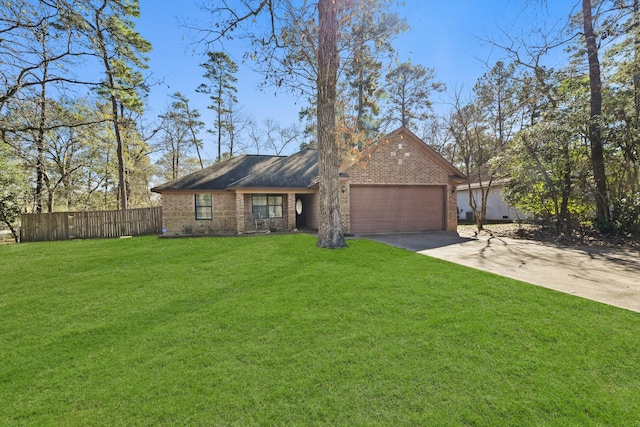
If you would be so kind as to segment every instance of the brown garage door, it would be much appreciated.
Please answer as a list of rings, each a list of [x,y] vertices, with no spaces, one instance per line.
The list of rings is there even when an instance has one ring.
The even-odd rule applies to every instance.
[[[394,232],[434,230],[444,229],[444,187],[440,186],[351,186],[350,193],[351,232],[355,234],[361,233]]]

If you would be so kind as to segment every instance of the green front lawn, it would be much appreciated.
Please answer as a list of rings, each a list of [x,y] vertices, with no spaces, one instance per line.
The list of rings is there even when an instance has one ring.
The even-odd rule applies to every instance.
[[[0,425],[124,426],[197,425],[464,425],[625,426],[640,425],[640,315],[364,240],[350,241],[347,249],[333,251],[315,248],[315,238],[303,234],[242,238],[158,239],[154,237],[24,244],[0,246]]]

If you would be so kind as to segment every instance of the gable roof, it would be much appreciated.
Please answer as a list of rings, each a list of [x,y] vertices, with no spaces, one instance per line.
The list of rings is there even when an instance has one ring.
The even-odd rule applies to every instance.
[[[250,175],[258,173],[274,163],[285,157],[279,156],[249,155],[241,155],[215,164],[206,168],[157,186],[150,190],[154,192],[161,193],[164,191],[197,190],[223,190],[227,189],[229,185]]]
[[[227,188],[231,189],[250,188],[307,188],[311,186],[318,174],[318,154],[316,149],[305,149],[287,157],[281,158],[276,162],[270,164],[262,169],[231,184]]]
[[[431,155],[434,160],[438,163],[446,170],[450,173],[451,178],[462,180],[466,180],[466,176],[459,169],[454,166],[448,161],[439,153],[425,142],[408,129],[403,126],[398,129],[390,134],[389,137],[395,136],[397,134],[404,134],[415,140],[419,145]]]
[[[309,188],[316,184],[319,175],[318,154],[317,149],[305,149],[287,157],[283,156],[253,155],[240,155],[185,176],[154,187],[151,191],[159,193],[167,191],[224,190],[259,188]],[[448,172],[450,177],[459,182],[466,180],[464,174],[448,162],[438,153],[406,128],[402,127],[379,140],[383,141],[398,136],[412,140],[430,155],[436,162]],[[344,164],[340,169],[340,175],[344,176],[348,169],[356,163]],[[377,142],[366,150],[376,150]]]
[[[366,149],[363,154],[366,155],[367,152],[375,151],[379,143],[393,138],[397,136],[411,140],[423,150],[427,152],[430,157],[443,168],[446,170],[450,177],[456,181],[466,181],[466,177],[459,169],[454,166],[435,150],[407,128],[403,126],[401,127],[382,138]],[[344,165],[340,169],[341,171],[345,171],[355,164],[355,161]]]

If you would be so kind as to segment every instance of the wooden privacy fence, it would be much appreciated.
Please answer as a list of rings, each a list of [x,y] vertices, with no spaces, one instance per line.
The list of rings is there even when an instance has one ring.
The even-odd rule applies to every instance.
[[[21,214],[20,242],[46,241],[74,239],[104,238],[152,234],[160,234],[162,229],[162,207],[158,207],[108,211],[61,212],[38,214]]]

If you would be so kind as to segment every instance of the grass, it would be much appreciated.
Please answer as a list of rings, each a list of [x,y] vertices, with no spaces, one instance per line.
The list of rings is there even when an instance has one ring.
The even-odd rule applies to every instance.
[[[640,425],[640,315],[364,240],[353,240],[347,249],[332,251],[315,248],[314,238],[303,234],[244,238],[157,239],[153,237],[23,244],[0,246],[0,425],[124,426],[147,425],[459,425],[492,426]]]

